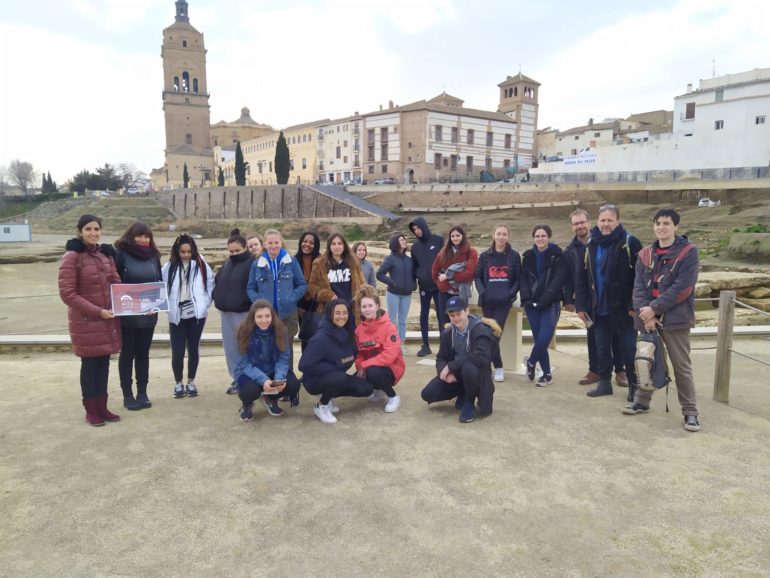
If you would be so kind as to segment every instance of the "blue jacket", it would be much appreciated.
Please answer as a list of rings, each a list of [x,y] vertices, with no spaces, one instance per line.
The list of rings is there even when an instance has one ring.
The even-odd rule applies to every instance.
[[[316,379],[322,375],[331,371],[339,371],[346,372],[353,364],[357,353],[357,349],[352,331],[348,327],[338,328],[329,321],[328,317],[324,316],[320,322],[318,331],[308,342],[299,362],[299,369],[303,374],[303,382],[312,388]]]
[[[284,319],[296,311],[298,301],[303,298],[308,287],[301,268],[295,258],[282,249],[277,258],[277,294],[274,285],[275,277],[268,254],[264,253],[252,264],[247,285],[247,294],[252,302],[260,299],[264,299],[271,303],[281,319]]]
[[[251,336],[247,352],[241,355],[234,370],[234,376],[239,389],[249,378],[262,386],[267,379],[286,379],[289,368],[289,354],[291,345],[288,340],[283,352],[277,348],[274,331],[271,326],[266,332],[256,327]]]

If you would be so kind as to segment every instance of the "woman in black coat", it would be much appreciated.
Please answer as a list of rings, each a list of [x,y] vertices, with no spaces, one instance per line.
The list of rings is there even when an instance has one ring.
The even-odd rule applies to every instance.
[[[534,382],[536,364],[540,364],[542,374],[535,385],[542,387],[548,386],[553,382],[548,351],[548,346],[553,337],[560,314],[564,286],[568,279],[569,269],[567,262],[562,256],[562,249],[549,241],[553,232],[548,225],[537,225],[533,228],[532,235],[534,243],[532,248],[524,252],[520,282],[521,303],[524,307],[533,333],[534,343],[531,353],[524,358],[528,378]]]
[[[147,389],[149,378],[149,353],[158,316],[156,312],[152,314],[121,316],[122,347],[119,358],[119,373],[125,408],[132,411],[148,408],[152,405],[147,395]],[[123,283],[135,284],[162,281],[160,254],[155,244],[152,231],[148,225],[142,222],[136,222],[129,226],[120,238],[114,243],[118,251],[116,263],[117,271]],[[136,398],[133,393],[132,370],[135,370],[136,386]]]

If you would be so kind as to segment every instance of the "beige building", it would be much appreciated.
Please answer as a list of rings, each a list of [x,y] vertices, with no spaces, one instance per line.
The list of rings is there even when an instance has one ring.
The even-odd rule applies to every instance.
[[[361,183],[363,178],[361,159],[362,153],[362,133],[363,119],[357,112],[354,116],[330,121],[327,125],[319,126],[318,131],[317,142],[318,180],[322,183],[348,184]]]
[[[245,142],[272,133],[276,130],[268,125],[258,123],[251,118],[249,109],[245,107],[241,109],[241,116],[236,120],[232,122],[221,121],[210,126],[211,147],[232,145],[238,142]]]
[[[214,164],[210,133],[209,98],[206,75],[206,52],[203,36],[189,22],[187,1],[177,1],[175,23],[163,30],[162,56],[164,82],[162,95],[166,137],[165,162],[162,169],[153,171],[153,177],[156,188],[164,185],[181,186],[184,168],[186,164],[191,183],[206,183],[212,179]]]

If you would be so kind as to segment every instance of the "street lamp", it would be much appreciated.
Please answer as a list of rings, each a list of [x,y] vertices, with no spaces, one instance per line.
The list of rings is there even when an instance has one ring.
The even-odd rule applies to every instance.
[[[207,165],[201,164],[194,167],[198,169],[199,169],[201,176],[200,187],[202,188],[204,185],[205,176],[205,172],[203,172],[207,169]]]

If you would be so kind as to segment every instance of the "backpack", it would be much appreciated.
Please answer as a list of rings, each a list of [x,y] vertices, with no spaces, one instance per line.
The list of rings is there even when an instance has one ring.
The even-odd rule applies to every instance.
[[[659,337],[657,331],[641,334],[637,346],[637,353],[634,361],[639,389],[655,391],[667,386],[670,382],[664,351],[659,342]]]

